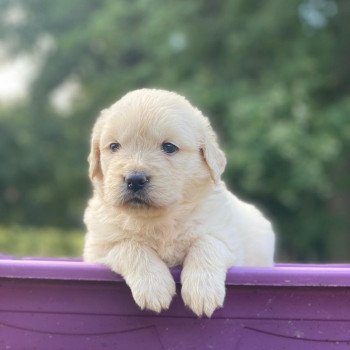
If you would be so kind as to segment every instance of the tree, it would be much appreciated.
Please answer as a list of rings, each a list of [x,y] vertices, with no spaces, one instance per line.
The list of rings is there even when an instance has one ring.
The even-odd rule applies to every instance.
[[[251,1],[240,0],[179,2],[154,0],[120,1],[73,1],[48,2],[40,0],[2,0],[0,10],[4,17],[10,7],[19,5],[27,19],[12,25],[3,20],[0,25],[0,38],[8,43],[11,55],[39,50],[43,37],[51,41],[40,70],[30,89],[30,98],[22,104],[1,113],[1,159],[7,159],[6,165],[0,173],[0,187],[3,193],[14,187],[28,201],[16,200],[11,208],[5,198],[0,203],[2,221],[18,221],[30,224],[78,225],[88,192],[86,158],[88,151],[88,136],[97,112],[131,89],[148,86],[177,90],[208,114],[219,133],[230,163],[224,176],[232,189],[246,199],[256,201],[274,221],[280,236],[281,255],[284,259],[317,260],[349,258],[347,228],[350,222],[347,213],[350,201],[348,172],[350,135],[349,61],[350,3],[344,0],[293,0],[282,2],[277,0]],[[73,79],[80,83],[81,94],[66,117],[62,118],[49,102],[52,94],[62,84]],[[18,159],[25,158],[31,165],[9,164],[8,149],[15,149]],[[19,130],[28,130],[25,143]],[[38,150],[25,157],[28,148]]]

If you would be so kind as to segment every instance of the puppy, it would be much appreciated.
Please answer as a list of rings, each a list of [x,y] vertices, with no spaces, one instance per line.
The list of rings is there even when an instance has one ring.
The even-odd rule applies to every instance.
[[[92,131],[89,175],[93,184],[94,192],[85,212],[84,221],[87,227],[84,254],[84,260],[88,262],[101,262],[122,275],[130,288],[135,301],[142,309],[146,308],[158,312],[168,308],[175,293],[175,284],[168,267],[182,265],[181,281],[183,302],[198,316],[211,316],[215,309],[223,305],[225,294],[225,280],[227,269],[232,266],[269,266],[273,265],[274,245],[274,234],[270,223],[254,206],[244,203],[227,190],[220,178],[227,160],[217,144],[216,138],[207,118],[184,98],[172,92],[150,89],[142,89],[128,93],[109,108],[102,111]]]

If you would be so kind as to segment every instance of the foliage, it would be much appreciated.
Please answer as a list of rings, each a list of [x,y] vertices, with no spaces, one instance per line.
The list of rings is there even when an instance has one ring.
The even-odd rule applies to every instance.
[[[42,228],[24,227],[19,225],[8,227],[0,226],[0,248],[9,255],[22,256],[32,256],[49,257],[53,256],[64,257],[80,257],[82,253],[83,241],[83,232],[77,229],[71,230],[65,230],[54,228],[50,228],[46,227]]]
[[[0,38],[6,42],[11,55],[38,51],[43,38],[50,38],[52,44],[45,54],[39,73],[31,86],[29,99],[21,105],[5,109],[0,114],[0,192],[4,194],[0,200],[0,220],[6,224],[54,225],[65,227],[79,226],[83,209],[89,190],[86,173],[86,156],[88,152],[88,137],[93,121],[100,110],[131,89],[147,86],[177,90],[208,114],[219,133],[229,161],[225,176],[232,189],[246,199],[259,204],[273,219],[279,232],[281,259],[320,260],[349,258],[347,230],[350,223],[347,213],[350,201],[348,170],[349,166],[350,131],[349,65],[350,3],[345,0],[266,0],[259,2],[239,0],[227,0],[216,2],[205,0],[183,2],[152,0],[122,1],[104,0],[83,0],[51,2],[40,0],[3,0],[0,4],[0,13],[4,14],[12,6],[21,6],[27,19],[13,25],[0,20]],[[79,81],[82,91],[69,114],[64,117],[50,105],[51,93],[70,78]]]

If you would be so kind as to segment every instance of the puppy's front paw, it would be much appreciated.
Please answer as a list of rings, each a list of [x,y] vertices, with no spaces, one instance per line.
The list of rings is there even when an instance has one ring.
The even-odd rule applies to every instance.
[[[158,313],[164,309],[168,309],[171,302],[172,298],[176,293],[175,283],[169,271],[167,271],[160,274],[149,273],[144,275],[134,276],[130,282],[129,280],[129,285],[131,289],[134,300],[139,305],[141,309],[148,309],[154,311]]]
[[[181,292],[184,303],[197,315],[201,317],[204,313],[207,317],[211,317],[212,313],[218,308],[223,306],[225,295],[225,278],[205,271],[197,271],[193,273],[186,271],[185,275],[182,279],[182,288]]]

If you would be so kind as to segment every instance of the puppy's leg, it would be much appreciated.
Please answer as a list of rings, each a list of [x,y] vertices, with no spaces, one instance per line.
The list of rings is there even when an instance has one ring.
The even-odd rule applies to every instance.
[[[225,296],[225,284],[226,274],[228,266],[227,262],[228,260],[229,252],[225,244],[213,237],[209,236],[203,236],[196,241],[194,245],[190,248],[189,252],[185,259],[181,276],[182,288],[182,297],[184,302],[193,312],[199,316],[205,315],[209,318],[217,307],[222,307]]]
[[[134,300],[142,309],[146,308],[159,313],[162,309],[168,309],[171,302],[172,298],[176,293],[175,288],[175,283],[168,268],[152,249],[135,242],[124,241],[111,249],[106,258],[102,261],[114,271],[121,274],[124,278],[126,282],[131,289]]]

